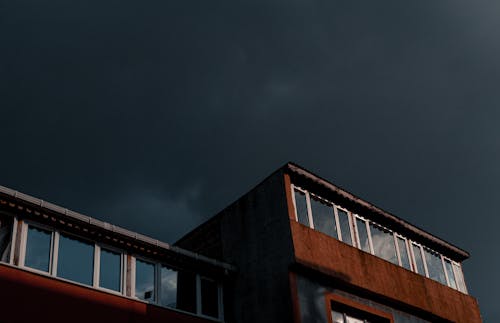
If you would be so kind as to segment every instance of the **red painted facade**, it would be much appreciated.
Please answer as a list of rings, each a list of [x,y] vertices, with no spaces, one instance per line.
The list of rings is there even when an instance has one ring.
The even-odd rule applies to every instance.
[[[5,265],[0,265],[0,315],[0,322],[10,323],[25,322],[79,323],[102,322],[158,323],[162,322],[194,323],[211,322],[209,320],[131,299],[48,277]]]

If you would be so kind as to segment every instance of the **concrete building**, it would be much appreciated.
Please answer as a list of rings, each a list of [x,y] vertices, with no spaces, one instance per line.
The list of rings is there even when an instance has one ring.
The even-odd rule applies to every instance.
[[[31,322],[38,319],[60,322],[170,322],[283,322],[326,323],[391,322],[399,323],[442,322],[482,322],[476,300],[468,294],[460,263],[469,257],[468,253],[349,193],[296,165],[289,163],[278,170],[232,204],[182,238],[173,246],[5,188],[0,187],[0,280],[2,312],[0,322]]]

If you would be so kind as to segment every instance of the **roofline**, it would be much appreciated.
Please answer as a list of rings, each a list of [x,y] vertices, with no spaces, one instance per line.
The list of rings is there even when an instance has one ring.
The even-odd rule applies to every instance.
[[[318,176],[298,165],[292,162],[289,162],[282,167],[284,170],[307,179],[331,191],[356,204],[381,216],[390,223],[396,224],[427,240],[432,242],[448,250],[462,258],[461,260],[464,260],[470,257],[470,254],[466,251],[435,236],[422,229],[417,227],[402,219],[368,202],[341,188]]]
[[[135,241],[161,249],[165,251],[174,253],[191,258],[228,271],[234,272],[236,271],[236,267],[230,264],[199,254],[190,251],[161,241],[126,229],[82,214],[43,200],[0,185],[0,194],[32,205],[58,214],[61,216],[74,220],[80,221],[98,228],[121,236],[128,240]]]

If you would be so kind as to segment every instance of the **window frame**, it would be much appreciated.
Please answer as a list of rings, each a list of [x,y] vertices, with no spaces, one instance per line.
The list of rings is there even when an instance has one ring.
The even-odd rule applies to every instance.
[[[112,246],[102,243],[94,242],[94,262],[93,283],[92,287],[112,293],[120,295],[125,295],[126,287],[126,265],[127,255],[124,251]],[[120,254],[120,289],[121,290],[117,291],[100,286],[100,277],[101,261],[100,263],[101,255],[101,248],[113,252]]]
[[[12,227],[11,236],[10,247],[9,260],[6,262],[2,262],[10,265],[14,265],[14,261],[15,257],[14,256],[15,250],[15,246],[17,238],[18,219],[17,216],[12,215],[6,212],[0,212],[1,215],[12,218],[13,222],[12,223]]]
[[[334,304],[338,304],[344,308],[351,309],[354,311],[366,313],[367,316],[375,316],[388,321],[388,323],[394,323],[394,318],[392,314],[365,304],[360,303],[356,301],[340,295],[329,292],[325,292],[325,305],[327,316],[328,323],[334,323],[333,319],[331,314],[334,309]],[[340,313],[344,314],[344,319],[346,314],[348,315],[348,312],[343,311]]]

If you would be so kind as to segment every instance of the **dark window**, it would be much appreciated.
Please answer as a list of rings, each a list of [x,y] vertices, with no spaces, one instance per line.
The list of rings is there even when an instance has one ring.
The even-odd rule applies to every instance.
[[[298,222],[307,226],[310,226],[309,222],[308,213],[307,207],[306,196],[303,192],[296,190],[295,191],[295,202]]]
[[[116,252],[101,248],[100,257],[100,267],[99,282],[99,286],[105,288],[119,292],[121,288],[121,254]]]
[[[0,215],[0,261],[8,263],[10,260],[10,255],[12,239],[13,223],[13,218],[5,215]]]
[[[40,270],[42,271],[49,272],[50,266],[49,268],[50,261],[51,247],[52,233],[49,231],[30,226],[29,225],[27,234],[26,251],[25,262],[25,266]]]
[[[193,273],[180,271],[178,274],[177,300],[177,308],[192,313],[196,313],[196,275]]]
[[[202,314],[208,316],[217,318],[219,316],[218,311],[219,313],[218,306],[218,287],[216,282],[201,278],[201,297],[202,307],[201,305]]]
[[[87,285],[92,285],[93,281],[94,246],[94,245],[85,241],[75,238],[60,234],[59,243],[58,263],[57,276]]]
[[[338,238],[335,221],[334,210],[332,206],[318,199],[313,196],[311,199],[311,205],[314,228],[317,230],[335,238]]]

